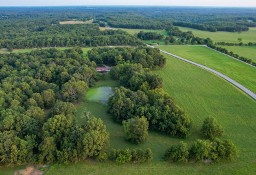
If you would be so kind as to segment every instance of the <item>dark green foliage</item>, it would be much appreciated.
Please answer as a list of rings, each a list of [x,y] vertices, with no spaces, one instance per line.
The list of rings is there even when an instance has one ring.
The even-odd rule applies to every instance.
[[[5,27],[0,29],[1,33],[6,33],[6,35],[1,35],[0,40],[0,48],[7,48],[10,50],[15,49],[31,48],[54,47],[72,47],[76,46],[85,47],[89,47],[113,45],[141,45],[142,43],[135,37],[130,35],[123,31],[119,30],[112,30],[100,31],[98,25],[90,24],[92,25],[64,25],[56,24],[52,25],[46,24],[38,24],[45,29],[42,31],[28,31],[37,26],[35,20],[28,24],[26,22],[15,24],[13,27],[13,23],[9,23],[8,21],[4,21]],[[24,30],[20,30],[21,27]],[[27,25],[26,27],[23,25]],[[11,32],[8,30],[12,30]],[[29,33],[29,35],[26,34]]]
[[[97,155],[96,160],[97,160],[101,162],[103,162],[107,160],[108,158],[108,154],[105,152],[101,152]]]
[[[139,64],[131,64],[125,63],[127,64],[121,64],[116,66],[110,71],[110,75],[113,79],[118,80],[121,85],[126,87],[130,89],[135,91],[138,90],[143,90],[161,88],[162,86],[162,80],[156,75],[149,72],[142,68],[143,67]]]
[[[55,116],[53,115],[58,115],[63,114],[67,116],[68,115],[74,115],[75,113],[75,107],[72,103],[68,102],[57,101],[52,109],[52,115]]]
[[[198,161],[209,159],[208,160],[216,161],[225,160],[233,161],[237,156],[237,149],[233,142],[230,140],[223,140],[217,139],[212,141],[206,140],[198,140],[193,143],[189,151],[190,159]]]
[[[175,105],[167,93],[166,93],[161,89],[151,90],[145,91],[147,92],[139,91],[133,92],[133,91],[121,87],[121,88],[116,89],[115,93],[109,100],[109,112],[112,114],[115,121],[120,122],[138,116],[145,116],[149,122],[150,129],[163,132],[172,136],[185,137],[189,134],[191,125],[191,121],[184,113],[184,112]]]
[[[133,143],[140,144],[138,143],[142,143],[146,141],[147,141],[148,137],[148,129],[149,125],[147,119],[144,117],[138,118],[140,117],[136,117],[132,118],[127,120],[128,121],[123,121],[123,127],[126,137],[127,140]]]
[[[51,118],[45,123],[43,127],[43,136],[44,140],[39,146],[40,156],[39,154],[40,162],[52,162],[57,161],[66,163],[71,162],[75,162],[79,160],[83,160],[90,157],[98,156],[101,150],[105,148],[108,143],[108,134],[102,120],[94,117],[85,117],[83,121],[80,126],[76,124],[73,116],[67,116],[63,115],[57,115]]]
[[[182,32],[179,28],[171,26],[171,27],[166,28],[166,30],[169,36],[165,38],[166,43],[177,44],[196,44],[194,45],[200,44],[211,45],[213,43],[211,39],[209,38],[203,38],[195,37],[191,31],[186,32]]]
[[[84,93],[88,85],[92,83],[96,76],[94,64],[82,56],[82,50],[78,48],[68,49],[70,50],[61,51],[54,49],[35,50],[30,53],[18,54],[6,54],[0,55],[2,63],[0,74],[1,78],[0,87],[0,101],[1,105],[0,110],[0,165],[11,164],[17,164],[29,162],[41,162],[48,163],[57,161],[66,163],[79,161],[91,157],[95,157],[105,148],[108,143],[108,134],[102,120],[87,116],[80,121],[78,125],[74,115],[75,111],[75,107],[72,103],[60,101],[63,99],[67,101],[77,101]]]
[[[103,64],[111,66],[113,66],[124,63],[139,63],[145,68],[156,69],[154,68],[163,67],[165,64],[165,57],[163,57],[160,53],[159,49],[152,48],[146,47],[140,47],[136,48],[95,48],[89,51],[88,52],[88,56],[90,60],[95,62],[99,65]]]
[[[211,142],[207,140],[196,140],[192,145],[190,149],[190,157],[191,159],[195,159],[197,161],[201,160],[201,161],[205,159],[210,159],[211,146]]]
[[[215,118],[211,117],[207,118],[206,118],[203,123],[201,130],[201,135],[202,133],[203,138],[212,140],[216,138],[221,137],[223,133],[223,129],[221,127],[217,122]]]
[[[173,25],[178,26],[187,27],[202,30],[213,32],[222,31],[233,32],[237,32],[248,31],[249,29],[249,27],[245,25],[241,24],[232,23],[228,22],[222,22],[222,24],[216,22],[212,22],[200,24],[191,23],[183,22],[174,22]]]
[[[16,131],[2,131],[4,132],[0,132],[0,141],[1,139],[0,146],[0,164],[21,164],[27,161],[32,159],[32,153],[33,143],[29,142],[29,137],[27,137],[23,139],[19,138],[15,132]]]
[[[62,92],[61,91],[62,96],[65,101],[73,102],[80,99],[83,95],[83,94],[88,87],[86,82],[82,81],[71,81],[67,82],[63,85]]]
[[[164,38],[164,36],[160,34],[153,32],[146,32],[140,31],[137,35],[138,38],[144,40],[160,40]]]
[[[114,161],[118,164],[122,164],[130,162],[137,163],[149,162],[150,161],[153,159],[153,154],[151,150],[152,149],[147,148],[146,150],[136,149],[126,149],[118,150],[114,149],[110,152],[110,156],[109,158]]]
[[[183,142],[180,142],[180,143],[176,145],[172,145],[166,152],[164,156],[164,158],[166,161],[181,162],[187,162],[189,157],[189,149],[187,144]]]

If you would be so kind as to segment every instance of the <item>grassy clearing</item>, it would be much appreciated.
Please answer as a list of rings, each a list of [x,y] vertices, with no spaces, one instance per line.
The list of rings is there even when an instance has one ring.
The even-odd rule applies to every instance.
[[[150,163],[141,164],[137,165],[133,164],[127,164],[119,166],[111,162],[100,163],[92,161],[81,162],[76,164],[64,165],[55,164],[45,173],[50,175],[87,174],[159,174],[192,174],[196,175],[205,174],[253,174],[256,170],[255,164],[256,148],[255,130],[256,120],[255,116],[256,110],[256,103],[240,91],[225,81],[208,72],[189,64],[168,56],[167,65],[164,69],[155,72],[162,77],[164,81],[164,88],[173,98],[178,105],[185,109],[187,113],[193,120],[193,126],[192,135],[185,142],[189,142],[199,137],[199,130],[204,118],[211,116],[216,117],[219,122],[225,129],[225,138],[231,138],[239,148],[240,154],[238,160],[231,162],[223,162],[206,165],[202,163],[193,163],[183,164],[169,163],[161,161],[161,155],[169,145],[180,141],[180,139],[175,139],[156,133],[151,132],[149,142],[139,146],[133,145],[125,141],[122,129],[120,125],[113,122],[110,116],[106,113],[107,107],[99,103],[91,102],[86,100],[81,104],[79,108],[90,110],[93,115],[101,117],[104,121],[110,134],[110,146],[116,148],[136,147],[145,148],[149,147],[153,149],[155,159]],[[104,86],[119,86],[114,82],[107,79],[98,83],[95,87]]]
[[[256,46],[220,46],[225,48],[226,48],[226,49],[235,53],[241,56],[244,56],[245,57],[253,60],[256,61]]]
[[[239,61],[233,59],[229,57],[202,46],[160,46],[158,47],[162,49],[170,52],[179,56],[181,56],[189,60],[191,60],[197,63],[199,63],[214,69],[228,76],[236,81],[240,83],[252,91],[256,93],[256,68],[245,64]]]
[[[84,21],[74,20],[70,20],[68,21],[60,21],[59,24],[64,25],[81,24],[91,24],[94,22],[91,20]]]
[[[103,87],[93,88],[89,89],[89,90],[86,94],[86,98],[88,101],[99,102],[105,104],[106,104],[110,96],[111,97],[113,94],[113,89],[112,87],[104,86]]]
[[[135,29],[119,28],[108,28],[110,29],[115,30],[120,29],[127,32],[128,33],[132,35],[137,35],[140,31],[149,32],[153,32],[164,35],[164,36],[168,36],[168,34],[166,30],[160,30],[144,29]],[[104,27],[100,27],[100,30],[107,30],[109,29]]]
[[[178,27],[183,31],[185,32],[188,31],[192,31],[194,35],[203,38],[210,38],[215,42],[224,42],[235,43],[239,43],[238,38],[241,38],[244,43],[252,42],[256,42],[256,28],[250,28],[250,30],[246,32],[240,32],[242,33],[234,32],[213,32],[203,31],[195,29],[182,27]]]

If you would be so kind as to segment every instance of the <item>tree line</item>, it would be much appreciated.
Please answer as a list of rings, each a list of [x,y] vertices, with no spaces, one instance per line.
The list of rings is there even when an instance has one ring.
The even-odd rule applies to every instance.
[[[215,118],[209,117],[204,120],[200,133],[204,140],[198,139],[192,143],[190,147],[186,143],[182,142],[174,145],[167,149],[164,156],[164,160],[168,161],[177,162],[200,161],[204,161],[208,162],[225,160],[231,161],[237,157],[238,152],[236,146],[231,140],[227,139],[222,140],[221,137],[223,133],[223,129],[216,120]]]
[[[95,62],[96,64],[100,65],[104,64],[105,65],[114,66],[119,64],[128,63],[137,63],[141,64],[144,68],[149,68],[154,69],[158,68],[163,67],[165,63],[165,59],[160,53],[159,49],[154,49],[146,47],[128,48],[120,47],[116,47],[118,48],[94,48],[89,51],[88,52],[88,57],[90,60]]]
[[[198,23],[180,22],[173,22],[173,25],[176,26],[187,27],[196,29],[200,30],[213,32],[222,31],[233,32],[237,32],[248,31],[249,29],[249,27],[244,23],[245,24],[232,23],[228,22],[218,23],[213,22],[213,23],[208,22],[206,23]]]
[[[28,24],[25,21],[12,26],[13,22],[6,22],[6,26],[5,24],[4,27],[0,27],[0,32],[4,34],[0,36],[0,48],[6,48],[10,50],[15,49],[33,48],[52,47],[75,47],[73,46],[88,47],[102,46],[113,45],[141,45],[142,43],[134,37],[121,30],[110,30],[100,31],[98,25],[92,24],[65,25],[55,24],[37,24],[33,22]],[[24,27],[23,29],[24,24],[28,25],[30,27]]]
[[[235,58],[244,62],[250,64],[254,66],[256,66],[256,62],[251,59],[244,57],[234,53],[235,52],[229,51],[225,48],[221,47],[218,46],[213,44],[208,44],[210,45],[206,45],[209,47],[223,53]]]

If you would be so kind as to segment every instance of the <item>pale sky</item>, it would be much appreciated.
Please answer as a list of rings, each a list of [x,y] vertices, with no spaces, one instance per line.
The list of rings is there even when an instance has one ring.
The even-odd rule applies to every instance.
[[[58,6],[79,5],[135,5],[160,6],[218,6],[239,7],[256,7],[256,0],[0,0],[0,6]]]

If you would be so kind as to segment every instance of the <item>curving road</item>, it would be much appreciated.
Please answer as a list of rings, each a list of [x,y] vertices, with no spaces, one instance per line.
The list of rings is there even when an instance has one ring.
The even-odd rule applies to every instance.
[[[165,51],[160,49],[161,52],[176,58],[181,60],[183,61],[199,67],[215,74],[220,77],[224,79],[238,88],[244,92],[255,100],[256,100],[256,94],[251,91],[239,83],[225,75],[215,70],[200,64],[194,62],[181,57]],[[155,48],[152,46],[148,45],[146,46],[150,47]]]

